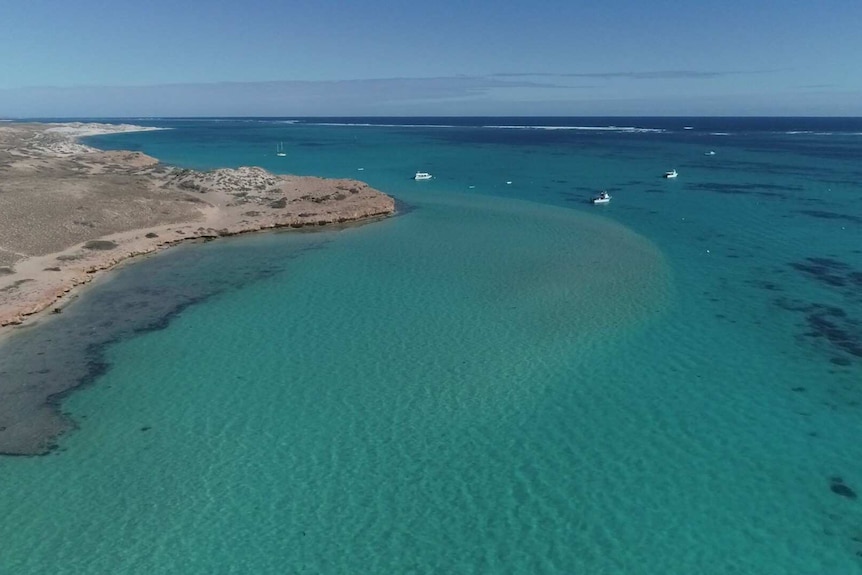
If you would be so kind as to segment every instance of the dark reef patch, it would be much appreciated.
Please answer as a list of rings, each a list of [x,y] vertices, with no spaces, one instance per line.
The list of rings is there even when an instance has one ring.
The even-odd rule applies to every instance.
[[[800,262],[793,262],[789,265],[795,269],[820,282],[833,287],[842,287],[846,285],[849,279],[844,274],[855,275],[854,271],[849,273],[850,267],[847,263],[830,258],[816,257],[810,257],[805,260]]]
[[[844,354],[862,358],[862,323],[853,318],[842,308],[824,304],[806,302],[784,298],[777,298],[774,303],[780,308],[789,311],[805,314],[806,330],[800,336],[813,340],[819,340],[828,343],[833,350],[838,349],[842,355],[832,355],[829,361],[835,365],[845,366],[850,365],[850,360]]]
[[[842,309],[829,306],[823,306],[815,305],[814,310],[808,313],[806,319],[811,330],[809,337],[824,338],[834,346],[852,355],[862,358],[862,334],[853,331],[853,322],[847,321],[846,313]]]
[[[841,477],[830,478],[830,488],[833,493],[851,499],[856,499],[857,495],[855,491],[844,483]]]
[[[140,334],[164,329],[188,308],[226,291],[239,288],[283,272],[289,260],[326,245],[327,239],[298,238],[295,243],[267,242],[272,250],[261,250],[256,246],[267,238],[233,240],[215,248],[178,249],[159,258],[158,265],[144,263],[117,271],[112,280],[87,291],[62,313],[51,318],[50,329],[29,329],[5,341],[0,356],[0,375],[5,393],[14,392],[24,403],[14,409],[0,407],[0,426],[25,430],[11,438],[8,431],[0,435],[0,455],[40,455],[56,449],[58,436],[77,427],[77,422],[59,409],[68,395],[99,380],[111,367],[105,351],[115,344]],[[42,417],[45,405],[51,408],[52,415]]]
[[[774,282],[766,280],[758,280],[749,281],[749,284],[757,288],[769,291],[778,292],[783,291],[783,287]],[[739,256],[733,255],[729,255],[726,257],[737,257]]]
[[[415,205],[411,204],[395,198],[395,211],[397,215],[404,215],[413,212],[417,209]]]
[[[754,184],[732,184],[716,183],[696,183],[690,184],[686,187],[693,189],[718,193],[736,195],[753,194],[764,197],[787,199],[791,196],[787,193],[792,191],[799,192],[805,190],[800,186],[793,186],[758,183]]]
[[[842,220],[854,223],[862,223],[862,217],[848,214],[843,214],[821,210],[797,210],[797,212],[814,218],[836,220]]]

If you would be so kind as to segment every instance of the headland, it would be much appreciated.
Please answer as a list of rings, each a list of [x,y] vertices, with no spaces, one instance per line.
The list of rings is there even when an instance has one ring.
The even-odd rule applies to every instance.
[[[40,312],[61,309],[66,296],[121,261],[193,239],[208,239],[276,228],[300,228],[367,220],[394,214],[394,199],[360,181],[271,174],[262,168],[245,167],[204,172],[167,166],[140,152],[102,151],[80,144],[74,139],[81,136],[145,129],[134,126],[106,124],[0,124],[0,337],[10,326],[23,324]]]
[[[395,200],[357,180],[276,175],[254,166],[203,172],[164,165],[154,158],[138,152],[96,150],[75,140],[82,136],[146,129],[135,126],[104,124],[32,124],[0,123],[0,343],[17,329],[36,323],[43,314],[60,313],[80,288],[119,263],[190,240],[204,240],[276,228],[305,228],[368,221],[394,214]],[[0,378],[0,454],[45,454],[51,440],[70,426],[50,400],[68,390],[46,380],[35,386]]]

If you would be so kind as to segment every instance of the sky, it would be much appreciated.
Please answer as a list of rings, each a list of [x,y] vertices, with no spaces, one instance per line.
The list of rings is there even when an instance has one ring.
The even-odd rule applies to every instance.
[[[0,117],[335,116],[512,115],[541,116],[642,115],[673,116],[719,115],[862,116],[862,1],[858,0],[605,0],[601,2],[577,0],[437,0],[419,3],[400,0],[333,1],[329,0],[146,0],[0,0]]]

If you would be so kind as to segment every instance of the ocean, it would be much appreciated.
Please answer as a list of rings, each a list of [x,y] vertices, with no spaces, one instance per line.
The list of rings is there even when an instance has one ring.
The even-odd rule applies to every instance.
[[[862,118],[625,118],[214,118],[122,120],[171,129],[86,138],[85,143],[104,149],[140,150],[170,164],[199,169],[256,165],[277,173],[357,178],[398,199],[399,215],[376,223],[310,233],[273,232],[178,247],[115,270],[87,290],[66,311],[14,336],[0,352],[7,377],[65,377],[79,388],[63,397],[59,407],[77,424],[46,457],[0,457],[0,573],[417,573],[595,574],[862,573],[862,332]],[[588,203],[602,189],[613,197],[607,206]],[[413,181],[416,170],[434,174],[429,181]]]

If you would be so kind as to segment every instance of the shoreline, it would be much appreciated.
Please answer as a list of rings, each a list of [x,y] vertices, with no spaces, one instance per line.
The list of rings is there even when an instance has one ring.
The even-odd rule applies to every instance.
[[[151,129],[128,125],[92,124],[0,124],[0,144],[6,144],[3,134],[15,129],[24,147],[0,150],[0,154],[13,157],[12,163],[0,155],[0,177],[15,186],[16,172],[29,172],[18,178],[25,186],[38,188],[46,168],[58,172],[42,184],[70,188],[50,192],[55,196],[65,193],[81,196],[81,188],[87,186],[87,177],[114,179],[117,187],[135,184],[142,194],[128,193],[104,210],[97,193],[88,198],[76,198],[74,210],[95,212],[108,211],[107,217],[116,216],[121,204],[144,202],[160,211],[163,218],[150,212],[133,215],[119,230],[109,222],[95,222],[65,214],[79,228],[54,241],[52,246],[15,249],[0,233],[0,343],[15,326],[27,325],[49,310],[62,309],[71,294],[120,262],[166,249],[178,243],[196,239],[207,240],[270,229],[314,227],[375,220],[395,213],[395,200],[357,180],[275,175],[260,168],[221,169],[205,172],[166,166],[140,152],[104,152],[76,142],[77,137]],[[30,217],[32,225],[19,229],[15,244],[40,243],[36,237],[42,231],[58,226],[53,212]],[[8,210],[0,197],[0,228],[14,227],[4,220],[30,210],[31,205]],[[98,233],[101,226],[109,233]]]
[[[163,165],[156,159],[138,152],[98,150],[77,142],[76,137],[146,129],[128,125],[94,124],[30,124],[0,123],[0,347],[8,346],[14,335],[37,325],[70,305],[92,281],[105,277],[111,270],[183,243],[278,229],[304,230],[367,223],[394,215],[395,199],[357,180],[277,175],[255,167],[199,171]],[[42,455],[53,451],[56,439],[76,425],[61,413],[60,400],[79,386],[23,366],[29,375],[20,381],[14,376],[0,380],[0,455]]]

